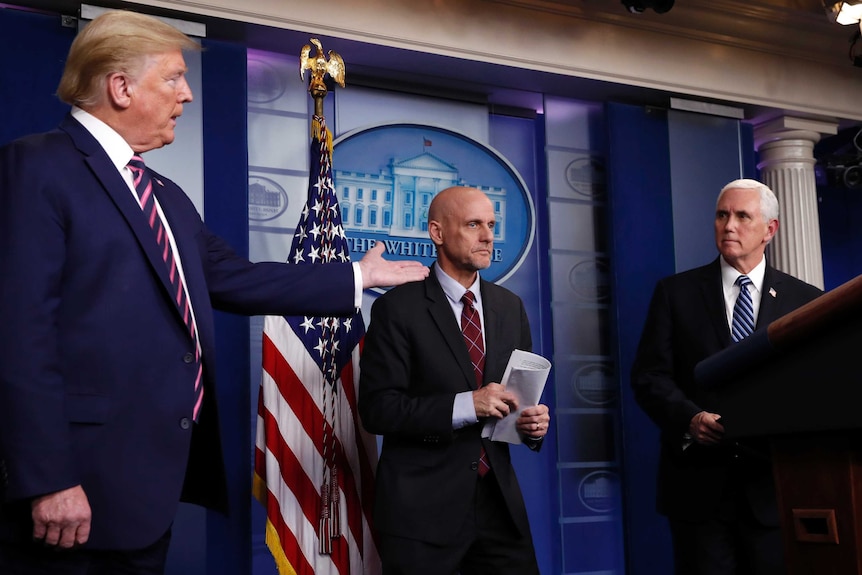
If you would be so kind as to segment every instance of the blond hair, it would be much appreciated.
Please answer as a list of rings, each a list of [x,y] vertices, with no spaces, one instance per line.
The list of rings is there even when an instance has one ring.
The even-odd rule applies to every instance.
[[[72,43],[57,93],[58,97],[64,102],[81,107],[92,106],[100,101],[108,75],[119,72],[135,77],[141,70],[149,56],[176,50],[201,50],[199,45],[177,29],[153,17],[128,11],[111,11],[98,16],[83,29]]]

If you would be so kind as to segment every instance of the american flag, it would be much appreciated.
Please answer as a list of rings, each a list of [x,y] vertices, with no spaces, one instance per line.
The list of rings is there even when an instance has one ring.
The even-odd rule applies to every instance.
[[[349,317],[265,317],[263,337],[263,370],[259,396],[255,457],[254,494],[267,510],[266,541],[281,575],[377,575],[381,570],[372,527],[373,486],[377,455],[376,439],[361,428],[357,410],[360,353],[365,331],[360,311]],[[323,117],[313,116],[308,199],[294,237],[289,257],[291,263],[348,262],[350,257],[332,179],[331,159],[332,139]]]

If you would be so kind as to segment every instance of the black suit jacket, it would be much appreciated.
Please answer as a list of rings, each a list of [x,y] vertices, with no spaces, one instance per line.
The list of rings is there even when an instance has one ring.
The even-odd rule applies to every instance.
[[[715,512],[734,466],[756,518],[766,525],[778,525],[778,519],[768,451],[760,444],[705,446],[695,443],[683,451],[683,437],[693,416],[701,410],[714,412],[715,391],[702,390],[694,381],[694,368],[698,362],[732,344],[722,291],[720,265],[717,259],[708,265],[674,275],[659,281],[655,289],[632,371],[632,384],[637,402],[661,430],[661,451],[659,465],[657,505],[659,512],[673,518],[688,520],[704,519]],[[765,329],[769,323],[812,300],[822,293],[819,289],[767,265],[756,330]]]
[[[301,267],[275,263],[252,264],[210,232],[181,188],[157,173],[153,188],[174,234],[196,320],[202,352],[205,395],[199,423],[191,424],[195,374],[193,342],[172,298],[167,271],[150,228],[131,191],[99,143],[70,115],[56,131],[24,138],[0,148],[0,460],[4,469],[0,480],[0,537],[30,537],[29,499],[82,484],[93,512],[89,547],[116,549],[143,548],[161,536],[172,523],[181,494],[186,500],[224,510],[226,502],[214,376],[215,342],[212,308],[244,314],[304,314],[333,315],[353,311],[353,274],[350,264]]]
[[[433,270],[425,281],[396,287],[375,301],[361,359],[359,409],[363,425],[370,432],[384,436],[376,479],[375,526],[379,531],[438,544],[450,543],[473,501],[477,480],[478,460],[483,443],[516,528],[525,536],[529,535],[527,513],[510,458],[508,444],[480,439],[482,423],[452,431],[452,413],[455,394],[475,389],[474,371],[457,321]],[[531,334],[522,300],[506,289],[481,280],[486,347],[485,382],[499,382],[513,349],[531,350]]]

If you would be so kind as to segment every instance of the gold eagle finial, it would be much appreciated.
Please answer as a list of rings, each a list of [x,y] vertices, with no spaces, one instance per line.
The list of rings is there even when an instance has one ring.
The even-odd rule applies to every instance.
[[[305,77],[305,70],[310,70],[311,76],[309,91],[313,94],[317,91],[322,91],[325,95],[326,89],[323,77],[328,73],[331,78],[342,87],[344,87],[345,69],[343,60],[339,54],[331,49],[328,53],[329,59],[325,57],[320,40],[311,37],[310,42],[315,46],[317,51],[315,55],[311,55],[312,46],[308,45],[303,46],[300,57],[300,76],[303,81]]]

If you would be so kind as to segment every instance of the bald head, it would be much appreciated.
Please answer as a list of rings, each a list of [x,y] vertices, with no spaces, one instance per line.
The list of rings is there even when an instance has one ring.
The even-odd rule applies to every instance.
[[[438,264],[444,272],[466,287],[472,284],[475,279],[477,271],[489,267],[493,248],[494,230],[496,223],[492,202],[484,193],[474,188],[459,186],[455,186],[443,190],[436,195],[429,208],[429,236],[436,246],[438,255]]]

